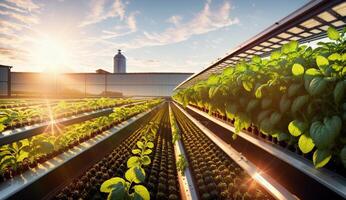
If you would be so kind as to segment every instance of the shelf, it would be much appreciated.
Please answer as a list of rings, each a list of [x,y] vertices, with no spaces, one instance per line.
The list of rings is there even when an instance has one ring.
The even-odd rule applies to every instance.
[[[80,170],[77,165],[81,165],[84,167],[81,162],[91,162],[91,160],[101,158],[91,154],[92,149],[97,145],[101,148],[112,148],[112,146],[104,145],[104,143],[119,134],[119,132],[123,130],[141,119],[155,109],[162,105],[162,103],[147,111],[139,114],[131,118],[93,138],[78,145],[66,152],[65,152],[42,164],[39,164],[36,168],[32,169],[1,184],[0,185],[0,199],[6,199],[10,198],[15,199],[19,196],[24,196],[26,195],[20,192],[26,189],[31,195],[42,195],[42,197],[46,195],[45,189],[46,185],[39,182],[45,182],[51,177],[48,177],[55,173],[55,176],[64,176],[64,174],[59,174],[59,169],[66,173],[77,173],[73,171],[71,165],[75,165],[75,170],[77,169]],[[101,156],[100,152],[105,153],[108,151],[96,151],[92,153]],[[66,179],[71,177],[65,174],[66,178],[62,177],[62,181],[66,181]],[[53,180],[55,185],[51,187],[54,188],[60,185],[54,182],[57,180]],[[32,186],[36,184],[40,186],[38,187]],[[35,194],[34,190],[35,191],[40,194]],[[66,171],[67,167],[70,170]],[[73,162],[75,164],[68,164]],[[30,190],[26,188],[31,187]],[[48,189],[50,193],[51,188]],[[42,180],[45,178],[47,180]],[[88,156],[84,156],[88,154]],[[124,133],[127,134],[128,132]]]
[[[341,196],[341,197],[346,198],[346,179],[343,177],[329,170],[325,169],[315,169],[312,163],[308,160],[292,152],[277,145],[266,142],[258,139],[246,133],[241,131],[237,135],[252,144],[262,149],[266,152],[290,165],[318,182]],[[211,116],[206,113],[195,108],[190,106],[187,106],[188,109],[200,115],[214,123],[234,133],[236,128],[216,118]]]
[[[254,179],[274,197],[277,199],[296,199],[296,197],[264,172],[260,170],[250,161],[240,154],[233,148],[228,144],[218,137],[198,121],[178,105],[174,103],[184,115],[185,115],[201,130],[217,145],[233,160],[242,168]]]
[[[320,39],[326,37],[326,31],[328,26],[332,26],[340,30],[346,25],[346,2],[343,0],[315,0],[310,2],[281,20],[275,23],[257,35],[251,38],[234,49],[225,56],[217,60],[213,63],[206,67],[200,72],[196,73],[180,84],[175,89],[179,89],[186,88],[201,80],[205,80],[212,74],[217,74],[222,72],[226,67],[235,65],[240,60],[249,60],[252,56],[257,55],[263,57],[270,55],[271,52],[277,50],[283,44],[293,40],[297,41],[301,44]]]
[[[50,122],[50,121],[32,125],[19,128],[12,130],[5,131],[0,133],[0,146],[18,141],[27,138],[43,133],[46,130],[51,126],[54,126],[55,124],[64,125],[68,125],[81,122],[102,116],[105,116],[110,114],[113,112],[113,108],[108,108],[99,110],[96,111],[88,112],[69,117],[57,119],[58,120],[54,120],[54,123]],[[124,107],[143,103],[144,102],[135,102],[137,103],[128,104],[120,106],[120,107]]]
[[[197,199],[198,196],[195,188],[196,188],[193,182],[192,173],[188,166],[184,171],[184,175],[183,175],[179,172],[178,171],[178,176],[179,182],[183,190],[182,193],[186,200],[193,200]],[[174,149],[176,162],[179,158],[179,155],[183,155],[186,159],[187,157],[182,143],[179,139],[174,145]],[[170,104],[169,105],[169,110],[170,114],[172,112]],[[178,132],[180,132],[179,128],[177,126]]]

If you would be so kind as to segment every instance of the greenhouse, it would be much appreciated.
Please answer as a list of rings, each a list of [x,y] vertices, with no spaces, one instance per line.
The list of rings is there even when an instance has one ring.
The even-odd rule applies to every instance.
[[[153,43],[162,42],[174,45],[165,39],[177,28],[178,36],[170,38],[178,43],[188,40],[186,34],[203,34],[186,27],[197,28],[198,20],[224,20],[224,11],[240,8],[225,1],[223,5],[227,5],[217,10],[212,5],[217,1],[207,1],[201,12],[194,16],[193,26],[182,17],[175,15],[166,22],[174,24],[160,35],[155,32],[144,32],[146,40],[135,39],[134,46],[151,45],[146,51],[135,52],[137,47],[117,44],[130,52],[117,50],[112,62],[114,70],[93,68],[89,71],[61,71],[63,56],[56,52],[46,63],[48,71],[23,70],[22,63],[10,60],[24,52],[19,51],[7,58],[10,50],[2,51],[2,31],[12,29],[18,31],[26,28],[15,28],[6,17],[19,19],[18,15],[26,13],[32,17],[48,11],[43,9],[44,2],[7,0],[0,4],[0,65],[0,102],[0,199],[27,199],[78,200],[82,199],[147,200],[245,200],[346,199],[346,2],[342,0],[313,0],[290,7],[294,9],[278,21],[269,20],[272,25],[264,28],[244,41],[240,41],[228,52],[210,64],[206,64],[195,73],[184,71],[166,71],[165,67],[158,67],[162,71],[131,71],[140,59],[134,54],[151,55],[148,49],[161,51],[160,57],[169,69],[165,55],[167,49]],[[129,37],[141,27],[134,21],[151,9],[131,13],[127,10],[134,2],[112,1],[94,1],[91,17],[77,27],[82,28],[114,20],[125,23],[126,27],[117,26],[109,31],[103,30],[103,37],[87,40],[104,45],[114,44],[107,39]],[[98,51],[86,55],[98,57],[101,62],[107,51],[103,45]],[[106,12],[109,3],[118,12],[111,14]],[[57,10],[66,2],[60,1],[53,6]],[[82,44],[82,38],[79,42],[83,53],[89,45]],[[36,66],[36,62],[29,63],[30,59],[24,62],[25,66]],[[53,46],[58,44],[47,42],[49,49],[54,50]],[[239,23],[234,19],[227,21],[228,25]],[[179,50],[189,55],[189,47]],[[177,56],[173,58],[178,64],[183,58]],[[155,60],[146,61],[154,66]],[[256,1],[253,7],[264,2]],[[205,23],[200,31],[207,29]],[[172,48],[171,57],[177,49]],[[63,9],[68,17],[69,10]],[[217,51],[212,46],[209,51]]]

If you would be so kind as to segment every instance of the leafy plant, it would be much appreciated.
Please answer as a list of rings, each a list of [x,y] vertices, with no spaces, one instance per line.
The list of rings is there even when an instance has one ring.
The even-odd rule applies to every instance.
[[[200,107],[212,114],[220,114],[234,120],[235,132],[233,136],[235,139],[236,133],[253,125],[264,134],[281,141],[285,141],[290,145],[297,146],[304,153],[314,152],[313,161],[316,168],[322,167],[330,161],[330,157],[344,155],[341,150],[346,144],[346,94],[346,33],[346,28],[340,32],[330,26],[327,31],[330,42],[319,42],[317,48],[300,45],[295,40],[283,45],[280,51],[273,52],[269,58],[262,59],[256,55],[249,61],[241,60],[235,66],[226,68],[221,74],[210,76],[207,80],[201,81],[190,87],[177,91],[173,98],[185,106],[189,104]]]
[[[146,176],[145,171],[143,167],[148,165],[152,162],[148,155],[152,153],[152,148],[154,148],[154,143],[152,142],[155,138],[157,132],[158,126],[155,122],[151,122],[143,127],[141,131],[142,135],[142,140],[137,142],[137,148],[132,150],[132,152],[134,155],[127,160],[127,165],[128,169],[125,173],[125,178],[118,177],[112,178],[102,183],[100,191],[105,193],[109,193],[107,199],[134,199],[139,200],[141,199],[146,200],[150,200],[150,195],[148,190],[144,185],[138,185],[144,181]]]
[[[181,154],[180,153],[179,158],[176,164],[177,166],[177,170],[184,176],[185,171],[188,166],[188,163],[185,157],[183,157],[185,156]]]

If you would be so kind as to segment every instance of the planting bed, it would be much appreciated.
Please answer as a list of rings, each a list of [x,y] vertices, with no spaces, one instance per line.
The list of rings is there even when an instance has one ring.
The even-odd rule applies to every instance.
[[[180,199],[179,189],[173,148],[169,123],[167,103],[152,117],[142,124],[148,123],[151,121],[159,121],[159,128],[154,141],[154,150],[150,155],[151,163],[144,168],[147,175],[143,185],[146,186],[150,193],[151,199]],[[85,199],[105,199],[108,194],[100,192],[100,187],[103,182],[112,177],[117,176],[123,177],[126,170],[126,162],[132,154],[132,150],[136,147],[137,142],[141,139],[143,126],[136,130],[127,138],[110,153],[100,161],[94,165],[81,175],[63,188],[57,193],[54,199],[67,199],[72,196],[74,200],[80,198]]]
[[[173,105],[173,109],[182,134],[182,140],[187,153],[189,162],[191,165],[195,182],[197,186],[199,197],[202,199],[274,199],[262,188],[233,161],[199,129],[185,116]]]

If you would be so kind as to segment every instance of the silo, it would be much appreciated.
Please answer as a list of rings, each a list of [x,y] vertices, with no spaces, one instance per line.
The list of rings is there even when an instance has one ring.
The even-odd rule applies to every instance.
[[[121,51],[119,48],[118,52],[119,53],[114,56],[114,73],[126,73],[126,58],[122,53],[121,55]]]

